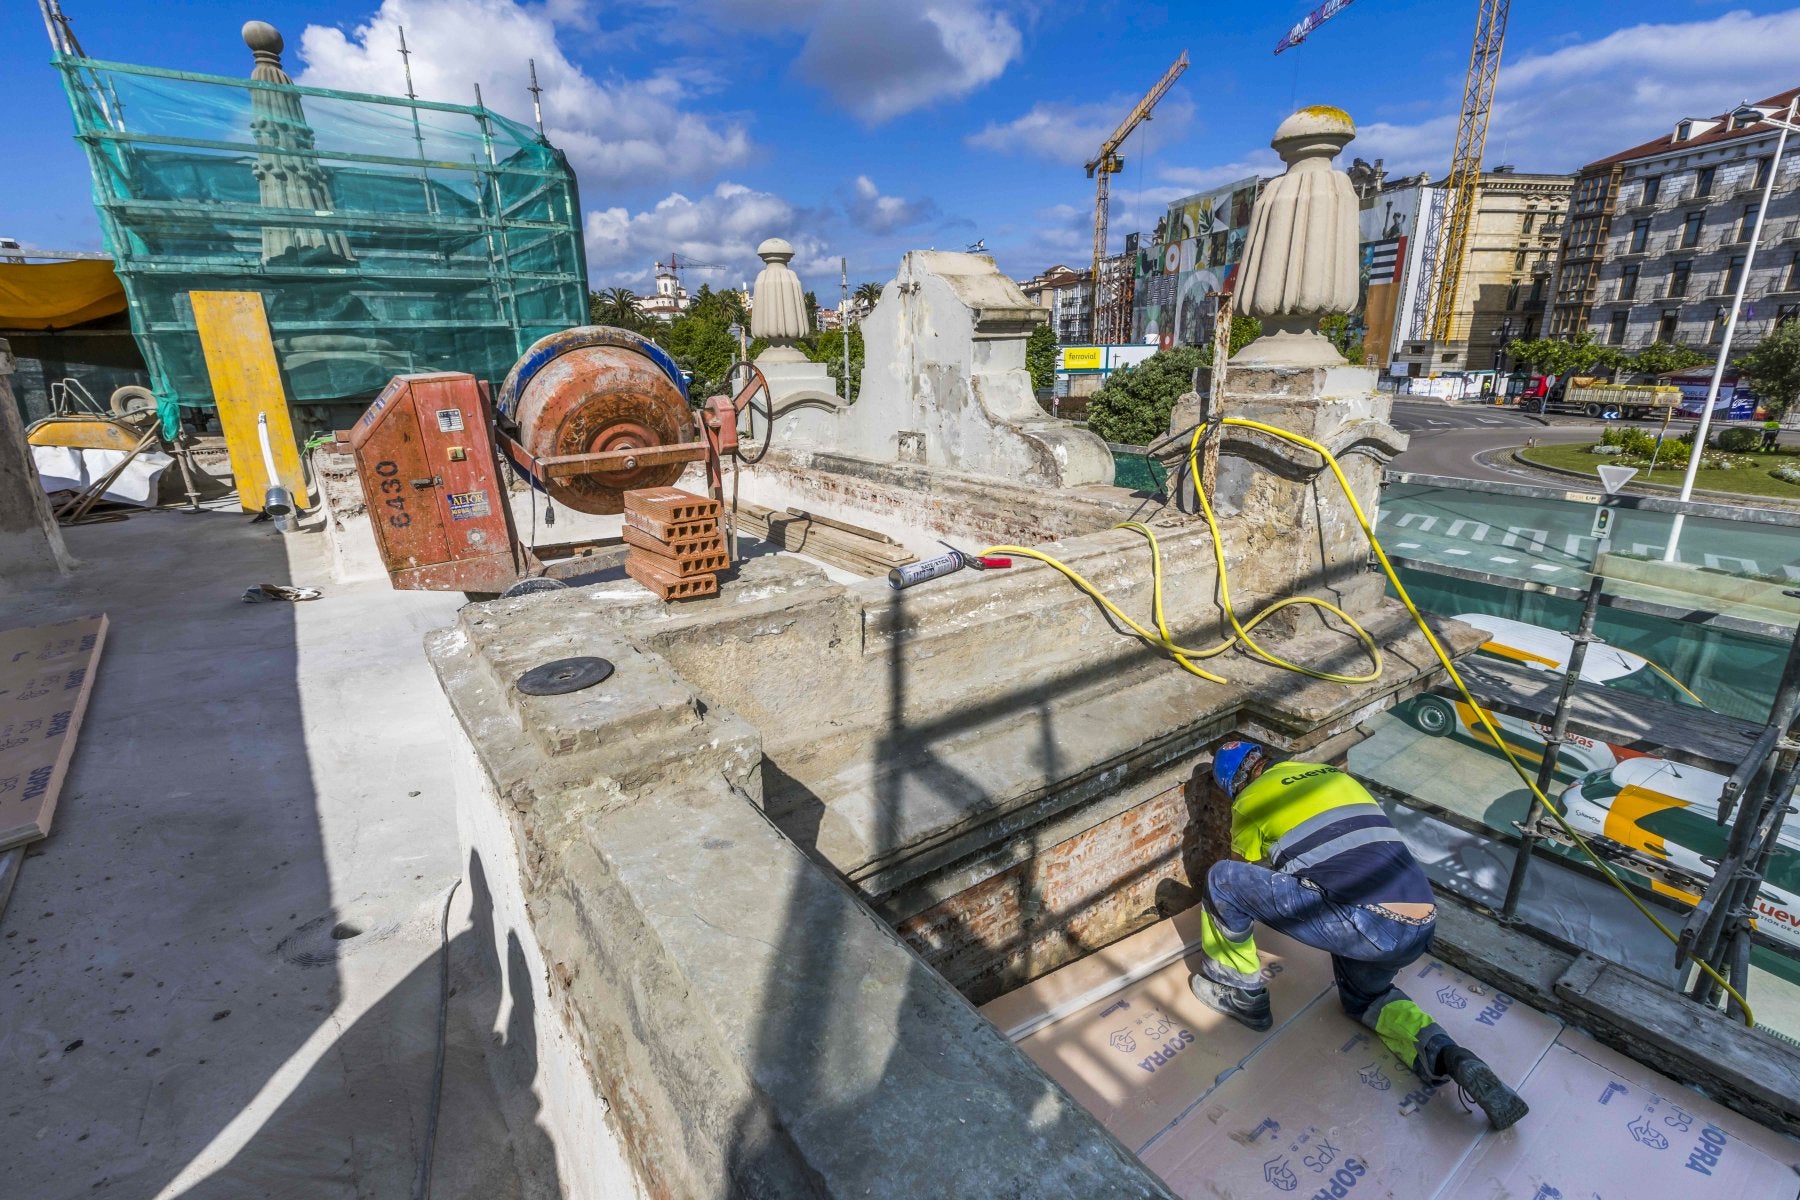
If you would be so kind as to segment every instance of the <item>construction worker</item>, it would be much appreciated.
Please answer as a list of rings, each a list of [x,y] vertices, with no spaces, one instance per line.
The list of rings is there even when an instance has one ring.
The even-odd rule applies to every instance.
[[[1770,418],[1762,426],[1762,437],[1760,449],[1763,453],[1776,451],[1781,425],[1780,419]]]
[[[1221,860],[1209,870],[1203,904],[1201,969],[1189,983],[1198,1000],[1260,1032],[1273,1026],[1272,1010],[1251,931],[1255,921],[1330,954],[1343,1011],[1368,1027],[1428,1085],[1454,1080],[1486,1113],[1494,1130],[1509,1128],[1528,1113],[1527,1104],[1480,1059],[1455,1041],[1393,983],[1398,973],[1428,950],[1436,920],[1432,885],[1379,805],[1362,786],[1333,766],[1278,760],[1259,743],[1230,739],[1215,750],[1212,776],[1232,800],[1232,850],[1245,861]]]

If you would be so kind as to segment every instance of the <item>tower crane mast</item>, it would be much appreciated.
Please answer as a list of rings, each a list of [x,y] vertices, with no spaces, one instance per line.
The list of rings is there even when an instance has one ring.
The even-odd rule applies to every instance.
[[[1185,49],[1156,84],[1148,91],[1100,148],[1095,158],[1086,164],[1087,176],[1096,180],[1096,192],[1092,273],[1094,328],[1095,340],[1100,340],[1103,306],[1101,264],[1106,256],[1110,200],[1110,177],[1123,169],[1124,161],[1116,151],[1141,122],[1149,118],[1154,108],[1189,65],[1189,57]]]
[[[1479,0],[1478,16],[1446,195],[1442,226],[1437,243],[1437,268],[1427,332],[1433,343],[1449,340],[1477,203],[1482,165],[1511,0]]]

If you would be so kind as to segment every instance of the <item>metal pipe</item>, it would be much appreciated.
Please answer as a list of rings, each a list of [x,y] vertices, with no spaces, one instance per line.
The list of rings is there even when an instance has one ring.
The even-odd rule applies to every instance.
[[[1594,639],[1593,632],[1604,579],[1597,571],[1592,574],[1577,632],[1572,637],[1573,645],[1559,695],[1555,714],[1526,818],[1521,828],[1521,839],[1500,914],[1503,921],[1514,921],[1532,857],[1539,839],[1533,831],[1543,816],[1543,804],[1538,795],[1547,795],[1559,761],[1567,730],[1569,713],[1589,645]],[[1605,539],[1597,545],[1596,554],[1604,552]]]
[[[1679,496],[1682,501],[1690,500],[1709,431],[1713,412],[1738,322],[1776,178],[1781,173],[1781,162],[1800,100],[1798,96],[1791,100],[1785,122],[1772,121],[1780,130],[1774,154],[1735,291],[1729,319],[1723,332],[1720,347]],[[1678,546],[1684,523],[1684,514],[1676,513],[1662,561],[1669,563],[1677,561]]]

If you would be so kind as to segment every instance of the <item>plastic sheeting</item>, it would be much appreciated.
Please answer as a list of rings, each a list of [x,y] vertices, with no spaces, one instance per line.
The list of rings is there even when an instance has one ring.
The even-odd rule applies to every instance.
[[[118,464],[127,454],[123,451],[33,445],[31,450],[44,490],[49,493],[84,490]],[[161,476],[175,462],[172,457],[159,451],[144,451],[108,486],[103,496],[105,500],[142,507],[152,507],[156,504]]]
[[[37,330],[66,329],[125,311],[127,302],[124,289],[109,261],[89,259],[49,263],[0,263],[0,329]]]

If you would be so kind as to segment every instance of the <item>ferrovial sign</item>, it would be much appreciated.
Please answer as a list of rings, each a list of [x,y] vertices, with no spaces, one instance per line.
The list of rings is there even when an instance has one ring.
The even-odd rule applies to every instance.
[[[1061,369],[1067,371],[1086,370],[1084,371],[1101,370],[1104,364],[1104,348],[1099,346],[1086,346],[1084,347],[1065,347],[1062,351]]]

